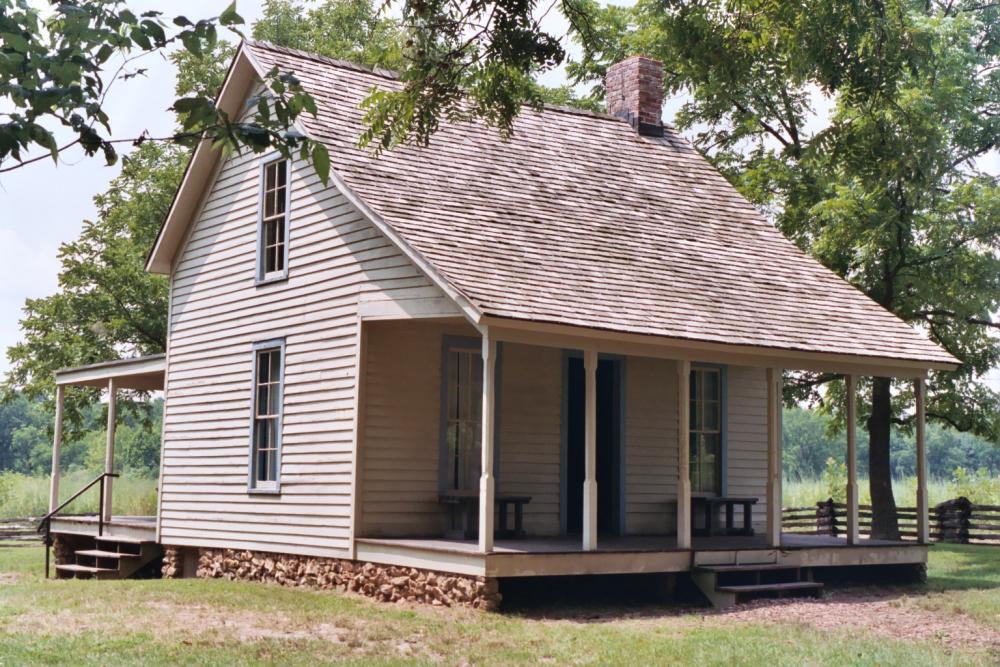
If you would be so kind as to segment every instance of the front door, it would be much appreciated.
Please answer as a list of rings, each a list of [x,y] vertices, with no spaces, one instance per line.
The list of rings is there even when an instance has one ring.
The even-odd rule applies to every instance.
[[[621,482],[621,360],[600,358],[597,371],[597,437],[598,533],[620,534]],[[567,531],[571,533],[582,533],[583,486],[585,471],[585,376],[582,358],[572,357],[568,359],[566,417],[567,456],[566,467],[567,487],[565,512]]]

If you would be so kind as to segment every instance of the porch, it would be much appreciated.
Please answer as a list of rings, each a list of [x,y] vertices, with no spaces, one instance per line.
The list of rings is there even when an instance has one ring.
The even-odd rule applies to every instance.
[[[689,571],[706,563],[806,567],[924,564],[927,552],[926,473],[923,431],[923,369],[893,368],[846,356],[835,360],[771,351],[766,356],[698,346],[698,350],[588,334],[541,335],[498,325],[476,329],[463,320],[427,314],[401,317],[384,313],[362,318],[355,470],[354,555],[357,560],[495,577]],[[914,380],[917,395],[918,541],[890,542],[862,539],[858,532],[856,443],[851,428],[847,433],[849,520],[845,538],[781,533],[781,380],[783,367],[845,373],[849,406],[854,403],[858,374],[899,374]],[[699,496],[756,498],[750,517],[751,536],[700,537],[695,529],[705,521]],[[444,499],[464,479],[463,493],[476,497],[477,539],[450,539],[455,519]],[[524,507],[524,533],[520,539],[507,539],[498,517],[498,498],[531,497]],[[695,374],[712,369],[719,384],[716,394]],[[459,396],[462,377],[476,388],[464,400]],[[718,448],[703,446],[705,435],[718,438]],[[714,405],[719,421],[704,417]]]
[[[563,536],[495,541],[493,552],[481,554],[477,541],[438,538],[422,539],[382,539],[362,538],[357,540],[358,559],[383,564],[434,569],[479,576],[508,577],[599,574],[678,573],[710,566],[757,566],[799,568],[852,567],[879,565],[918,565],[926,562],[928,546],[914,542],[864,539],[852,544],[845,538],[783,533],[779,547],[769,546],[767,536],[737,537],[694,537],[691,548],[682,548],[674,536],[603,536],[595,550],[585,550],[578,538]]]

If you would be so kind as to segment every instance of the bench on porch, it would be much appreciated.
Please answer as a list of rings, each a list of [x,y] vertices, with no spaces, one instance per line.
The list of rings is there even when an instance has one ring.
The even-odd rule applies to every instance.
[[[449,506],[451,511],[450,528],[447,537],[457,539],[475,539],[478,532],[478,513],[479,493],[474,491],[453,491],[439,496],[439,503]],[[523,523],[523,506],[531,501],[531,497],[505,494],[496,494],[495,503],[498,509],[499,519],[494,532],[497,537],[506,538],[519,538],[524,536]],[[514,523],[513,529],[508,527],[508,516],[511,505],[513,509]]]
[[[704,526],[700,528],[694,528],[693,533],[701,536],[735,535],[751,536],[754,534],[752,522],[752,508],[759,500],[754,497],[702,497],[692,496],[692,527],[695,523],[695,509],[700,505],[704,507]],[[738,505],[742,506],[743,521],[741,526],[737,527],[734,522],[735,508]],[[719,509],[725,507],[725,522],[723,526],[718,523]]]

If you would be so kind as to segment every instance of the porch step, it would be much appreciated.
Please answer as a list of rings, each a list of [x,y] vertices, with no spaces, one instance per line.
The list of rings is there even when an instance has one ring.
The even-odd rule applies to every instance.
[[[79,550],[75,552],[77,556],[83,556],[97,558],[113,559],[130,558],[139,558],[141,554],[108,551],[97,549],[91,550]]]
[[[75,564],[60,564],[55,566],[57,572],[63,572],[68,573],[72,576],[84,575],[88,575],[100,578],[103,574],[106,578],[117,578],[118,569],[105,568]]]
[[[795,582],[774,583],[768,584],[736,585],[717,586],[716,590],[720,592],[739,594],[744,594],[780,593],[792,591],[808,591],[806,590],[818,591],[823,588],[822,582],[802,581]]]
[[[735,565],[731,564],[723,565],[702,565],[696,566],[696,569],[715,573],[745,573],[763,571],[794,570],[800,566],[789,565],[785,564],[771,563],[755,564],[751,563]]]
[[[779,562],[741,563],[737,562],[698,565],[693,568],[692,577],[697,586],[716,608],[726,608],[756,597],[808,594],[820,595],[824,584],[812,580],[812,570],[795,565],[783,564]]]
[[[155,540],[144,540],[135,538],[118,536],[104,535],[100,536],[96,536],[95,540],[99,542],[112,542],[135,545],[140,545],[155,544]]]
[[[89,535],[83,540],[74,534],[73,562],[56,564],[57,577],[68,578],[120,579],[128,578],[156,576],[159,569],[159,559],[164,551],[155,541],[108,535]],[[68,535],[64,531],[54,535]]]

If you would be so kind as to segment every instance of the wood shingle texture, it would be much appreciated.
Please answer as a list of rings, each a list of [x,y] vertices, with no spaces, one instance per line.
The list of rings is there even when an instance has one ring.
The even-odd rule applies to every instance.
[[[947,364],[956,359],[797,248],[747,202],[688,142],[668,127],[663,137],[640,136],[626,121],[610,116],[558,109],[521,113],[509,142],[481,123],[443,123],[428,147],[402,146],[377,157],[356,145],[364,123],[359,104],[373,88],[395,89],[399,84],[392,75],[252,41],[244,47],[262,71],[274,67],[294,73],[318,103],[318,117],[303,115],[302,123],[310,136],[328,145],[333,169],[350,189],[484,315],[680,339]]]

